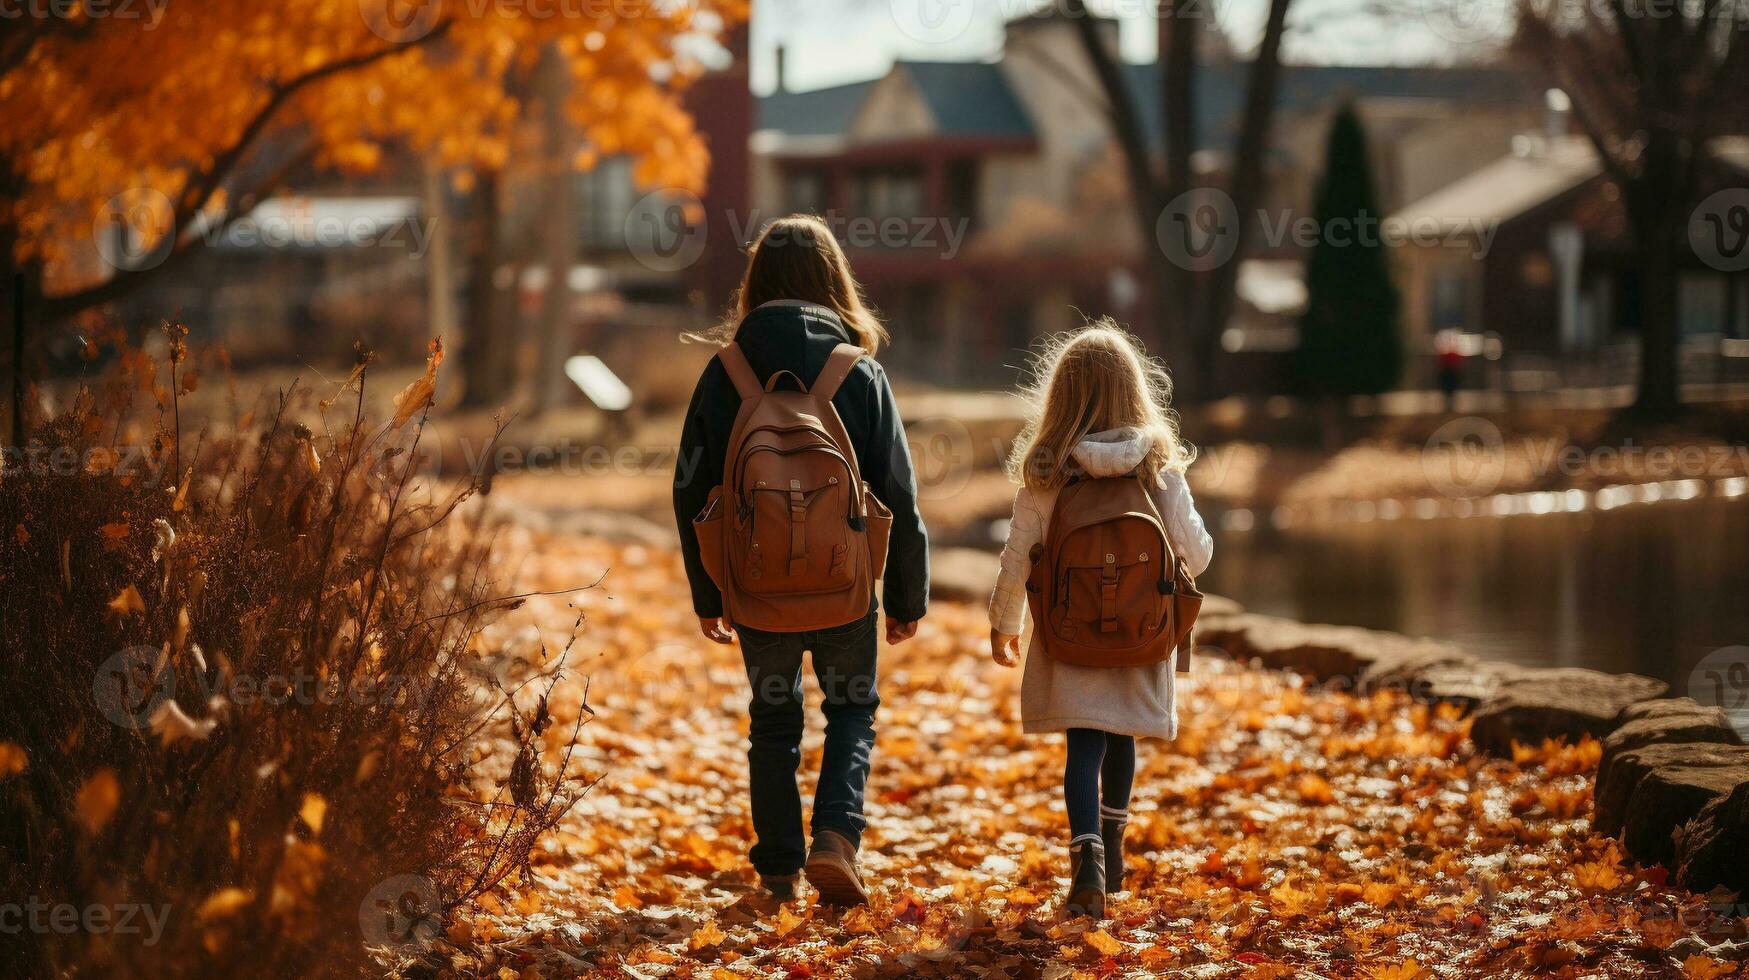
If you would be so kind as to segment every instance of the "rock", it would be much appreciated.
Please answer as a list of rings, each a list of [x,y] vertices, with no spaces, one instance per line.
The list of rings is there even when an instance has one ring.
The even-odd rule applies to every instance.
[[[1643,862],[1671,863],[1676,853],[1674,833],[1698,815],[1705,806],[1749,782],[1749,747],[1693,742],[1654,744],[1623,752],[1616,757],[1609,781],[1598,783],[1594,806],[1593,823],[1596,831],[1620,837],[1631,855]]]
[[[1394,634],[1352,627],[1301,623],[1276,617],[1241,612],[1198,627],[1198,645],[1218,647],[1237,660],[1258,660],[1264,667],[1305,673],[1320,682],[1371,689],[1389,686],[1412,691],[1421,672],[1441,667],[1468,667],[1476,661],[1456,646]]]
[[[1494,755],[1509,756],[1512,743],[1535,744],[1552,737],[1576,741],[1587,734],[1600,739],[1617,727],[1617,719],[1625,708],[1636,703],[1662,697],[1669,689],[1665,682],[1634,674],[1610,674],[1582,668],[1527,668],[1499,675],[1497,689],[1474,710],[1471,738],[1480,749]]]
[[[1000,569],[1000,559],[997,554],[976,549],[951,547],[930,549],[930,598],[981,604],[988,603]]]
[[[1472,664],[1440,666],[1422,670],[1417,675],[1411,692],[1417,700],[1433,702],[1451,702],[1472,710],[1496,694],[1507,681],[1525,672],[1526,668],[1510,664],[1491,661],[1480,661]]]
[[[1739,894],[1749,894],[1749,782],[1740,783],[1729,793],[1708,802],[1684,828],[1676,845],[1677,882],[1696,891],[1705,892],[1721,886]]]
[[[1654,744],[1692,743],[1741,744],[1741,739],[1721,708],[1700,705],[1690,698],[1652,700],[1628,706],[1618,717],[1618,727],[1604,739],[1602,756],[1597,775],[1599,791],[1613,781],[1613,763],[1622,753]]]

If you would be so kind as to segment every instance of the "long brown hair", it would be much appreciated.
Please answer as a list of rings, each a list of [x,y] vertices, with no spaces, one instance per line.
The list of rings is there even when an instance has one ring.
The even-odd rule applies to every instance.
[[[890,336],[864,301],[862,291],[837,240],[825,221],[810,215],[792,215],[770,223],[753,245],[744,277],[727,319],[700,339],[723,343],[731,341],[742,319],[763,304],[779,300],[795,300],[816,304],[836,312],[854,343],[873,355]]]
[[[1035,491],[1057,490],[1069,479],[1072,449],[1090,434],[1126,427],[1139,429],[1153,440],[1137,470],[1152,486],[1166,470],[1181,472],[1194,460],[1195,451],[1181,440],[1176,414],[1170,410],[1171,381],[1163,364],[1147,356],[1141,342],[1106,317],[1079,330],[1049,337],[1033,364],[1034,381],[1025,391],[1032,408],[1010,460],[1010,475]]]

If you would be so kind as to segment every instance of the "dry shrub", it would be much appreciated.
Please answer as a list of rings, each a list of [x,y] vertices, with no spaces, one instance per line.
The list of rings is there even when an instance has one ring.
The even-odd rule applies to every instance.
[[[288,421],[311,392],[286,392],[236,421],[237,438],[178,441],[176,400],[192,386],[181,331],[171,331],[168,360],[128,352],[115,375],[9,452],[0,479],[0,632],[0,902],[19,905],[3,958],[27,975],[349,975],[415,962],[450,910],[526,868],[530,849],[587,787],[564,773],[586,708],[569,731],[550,731],[545,698],[564,659],[495,676],[475,641],[487,618],[517,601],[487,593],[488,537],[464,486],[444,495],[408,476],[442,349],[397,401],[395,420],[373,424],[362,415],[368,353],[340,392],[316,406],[319,432]]]

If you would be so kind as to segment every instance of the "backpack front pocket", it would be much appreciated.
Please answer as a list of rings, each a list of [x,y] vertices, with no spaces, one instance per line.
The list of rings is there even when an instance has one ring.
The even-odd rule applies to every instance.
[[[786,486],[771,486],[761,481],[749,492],[750,520],[740,582],[747,591],[764,595],[822,592],[845,588],[855,581],[855,568],[850,554],[847,530],[848,489],[841,477],[833,476],[816,486],[808,486],[798,479],[791,479]]]
[[[704,507],[692,521],[701,561],[713,582],[720,590],[723,586],[722,569],[724,524],[723,487],[719,485],[711,490]]]

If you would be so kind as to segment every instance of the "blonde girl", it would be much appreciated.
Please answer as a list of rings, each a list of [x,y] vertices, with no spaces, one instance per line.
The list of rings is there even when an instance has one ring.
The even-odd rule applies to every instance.
[[[1175,417],[1169,410],[1170,385],[1163,366],[1147,357],[1138,341],[1107,319],[1052,340],[1037,362],[1030,417],[1010,462],[1011,475],[1020,483],[999,577],[990,602],[991,656],[1002,667],[1018,666],[1027,609],[1025,586],[1033,547],[1043,540],[1058,492],[1077,472],[1095,478],[1135,473],[1150,485],[1173,547],[1194,577],[1207,568],[1213,546],[1183,475],[1194,454],[1180,439]],[[1070,891],[1067,914],[1103,916],[1105,894],[1122,890],[1124,833],[1133,778],[1136,738],[1174,739],[1177,732],[1173,661],[1134,667],[1081,667],[1054,661],[1043,653],[1035,637],[1028,647],[1022,684],[1022,726],[1027,733],[1066,732],[1064,791],[1070,831]]]

